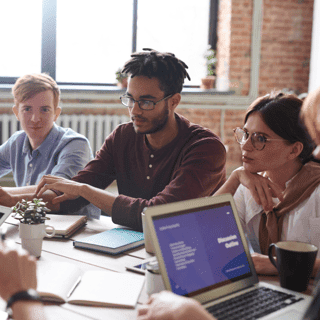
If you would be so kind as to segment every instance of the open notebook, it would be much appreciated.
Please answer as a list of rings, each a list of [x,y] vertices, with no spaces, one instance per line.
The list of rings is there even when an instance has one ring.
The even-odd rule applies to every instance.
[[[285,300],[288,305],[281,310],[276,311],[260,319],[301,319],[304,311],[311,301],[311,297],[265,283],[259,281],[250,254],[245,235],[241,226],[233,199],[229,193],[224,195],[184,201],[146,208],[145,213],[162,276],[166,289],[180,295],[191,297],[202,303],[204,307],[214,309],[214,305],[224,301],[230,303],[230,299],[244,293],[248,294],[258,287],[265,287],[293,295],[290,299]]]
[[[41,297],[42,301],[47,302],[66,303],[91,306],[96,306],[105,307],[110,306],[132,308],[136,306],[138,299],[144,283],[144,276],[128,273],[120,273],[107,270],[88,270],[84,272],[75,264],[67,262],[38,261],[37,270],[37,277],[38,283],[37,290]]]

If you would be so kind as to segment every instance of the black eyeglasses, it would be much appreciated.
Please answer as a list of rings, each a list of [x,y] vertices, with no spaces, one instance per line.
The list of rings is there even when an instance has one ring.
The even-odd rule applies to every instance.
[[[254,148],[259,151],[263,150],[267,141],[287,141],[284,139],[273,139],[267,138],[261,134],[255,132],[251,134],[251,142]],[[235,138],[237,142],[241,145],[245,144],[249,137],[249,133],[238,126],[237,128],[233,129]]]
[[[127,107],[132,108],[134,107],[135,102],[137,102],[140,109],[145,110],[153,110],[155,107],[155,105],[162,101],[163,101],[173,96],[173,94],[170,95],[160,100],[155,102],[153,101],[145,100],[141,100],[137,101],[130,97],[125,95],[121,96],[120,99],[122,104]]]

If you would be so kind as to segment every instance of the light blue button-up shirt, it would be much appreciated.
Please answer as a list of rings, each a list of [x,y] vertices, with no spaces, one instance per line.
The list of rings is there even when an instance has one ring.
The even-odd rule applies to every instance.
[[[55,124],[44,141],[37,149],[32,150],[29,140],[26,134],[23,130],[15,133],[3,144],[0,147],[0,177],[4,176],[12,171],[14,180],[17,187],[32,185],[37,185],[43,175],[49,174],[70,179],[80,170],[93,158],[91,148],[88,139],[84,136],[75,132],[69,128],[62,128]],[[85,214],[98,219],[100,210],[90,204],[81,214]],[[90,213],[87,212],[89,209]]]

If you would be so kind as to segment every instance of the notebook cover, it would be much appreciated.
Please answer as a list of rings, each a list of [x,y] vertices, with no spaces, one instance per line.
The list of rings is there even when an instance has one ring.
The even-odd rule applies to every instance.
[[[47,216],[51,220],[47,220],[46,223],[48,225],[52,225],[55,229],[56,232],[54,237],[57,237],[68,238],[72,235],[78,230],[85,226],[88,220],[86,216],[66,215],[52,214],[48,214]]]
[[[144,244],[144,236],[142,232],[134,231],[134,230],[118,228],[114,228],[95,235],[90,236],[73,242],[74,247],[78,248],[82,248],[94,250],[113,254],[117,254],[136,247],[140,246]]]

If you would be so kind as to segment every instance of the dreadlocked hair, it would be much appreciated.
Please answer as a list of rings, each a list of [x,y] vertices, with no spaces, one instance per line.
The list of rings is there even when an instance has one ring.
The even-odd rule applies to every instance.
[[[190,77],[186,70],[188,67],[184,62],[176,58],[174,54],[166,52],[162,53],[152,49],[144,48],[142,52],[133,53],[130,60],[126,62],[121,72],[129,74],[132,78],[136,76],[145,76],[149,78],[157,78],[159,81],[160,89],[165,92],[166,96],[171,94],[180,93],[182,90],[183,84],[186,77],[190,80]]]

